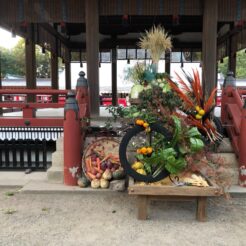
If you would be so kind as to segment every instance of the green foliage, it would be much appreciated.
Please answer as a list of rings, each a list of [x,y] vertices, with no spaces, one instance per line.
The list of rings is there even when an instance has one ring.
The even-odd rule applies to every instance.
[[[26,71],[25,66],[25,40],[21,39],[13,49],[9,49],[1,48],[1,63],[2,77],[5,77],[7,73],[8,74],[21,76],[25,76]],[[40,46],[36,46],[36,65],[37,77],[40,78],[50,78],[51,74],[50,58],[50,52],[45,51],[47,52],[43,55]],[[59,68],[63,67],[62,66],[61,62],[59,60]]]
[[[245,80],[246,76],[246,55],[245,50],[240,50],[242,51],[237,52],[237,56],[236,65],[237,63],[236,72],[236,78],[244,78]]]
[[[244,50],[242,50],[237,52],[236,65],[236,78],[242,79],[244,78],[245,80],[246,76],[246,54]],[[224,75],[224,77],[226,77],[228,70],[229,67],[228,62],[228,57],[227,57],[223,59],[223,63],[219,62],[218,67],[218,71]]]
[[[169,142],[159,134],[155,135],[152,133],[146,133],[148,134],[152,134],[153,139],[151,145],[153,149],[153,153],[150,155],[137,154],[136,159],[140,161],[144,164],[144,168],[148,174],[152,174],[153,176],[157,176],[164,168],[172,174],[176,174],[182,171],[186,167],[187,163],[185,158],[187,155],[196,153],[202,149],[203,149],[204,145],[203,141],[201,139],[201,134],[196,127],[192,127],[184,126],[179,118],[175,116],[172,116],[173,122],[173,137],[171,142]]]
[[[144,79],[145,65],[144,63],[137,63],[132,67],[128,67],[128,68],[124,70],[125,76],[124,75],[124,80],[132,82],[136,84],[140,84],[143,83]]]

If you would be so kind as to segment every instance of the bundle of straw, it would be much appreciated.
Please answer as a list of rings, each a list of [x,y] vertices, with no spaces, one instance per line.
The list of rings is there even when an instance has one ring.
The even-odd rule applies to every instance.
[[[139,43],[138,44],[140,48],[145,49],[149,49],[150,53],[153,63],[157,64],[159,61],[162,54],[167,50],[171,50],[172,46],[172,43],[171,38],[162,26],[158,25],[160,26],[153,26],[150,30],[145,32],[140,39]]]

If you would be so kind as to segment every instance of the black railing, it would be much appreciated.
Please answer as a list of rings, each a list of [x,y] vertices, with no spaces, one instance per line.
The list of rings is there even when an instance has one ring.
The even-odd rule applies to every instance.
[[[51,163],[47,160],[47,156],[48,152],[52,152],[55,151],[55,141],[50,140],[50,141],[36,139],[36,140],[27,139],[25,140],[18,140],[12,139],[10,140],[6,139],[4,140],[0,140],[0,170],[20,170],[24,169],[41,170],[46,170]]]

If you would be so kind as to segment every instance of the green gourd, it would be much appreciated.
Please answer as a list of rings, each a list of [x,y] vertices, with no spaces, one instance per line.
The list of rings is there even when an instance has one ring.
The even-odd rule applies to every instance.
[[[83,177],[78,178],[77,183],[79,187],[84,188],[88,186],[90,182],[89,181],[86,177],[83,176]]]
[[[112,173],[113,179],[119,180],[124,178],[125,177],[125,173],[123,169],[121,168],[117,170]]]

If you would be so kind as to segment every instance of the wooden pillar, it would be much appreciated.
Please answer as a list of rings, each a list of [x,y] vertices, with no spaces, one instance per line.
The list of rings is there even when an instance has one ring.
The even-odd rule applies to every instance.
[[[56,53],[52,53],[51,56],[51,85],[52,89],[59,89],[59,85],[58,70],[58,57]],[[52,97],[52,101],[54,102],[58,102],[58,95],[53,95]]]
[[[99,56],[98,58],[99,50],[99,7],[98,0],[85,0],[86,30],[86,47],[87,69],[87,74],[88,82],[90,90],[90,96],[91,100],[90,101],[91,115],[98,116],[99,114],[99,67],[98,69],[99,61]]]
[[[112,62],[111,64],[112,68],[111,66],[112,78],[112,104],[113,106],[117,106],[118,103],[116,102],[118,101],[117,98],[117,49],[116,47],[112,49]]]
[[[169,52],[167,53],[165,53],[165,73],[166,73],[170,74],[171,66],[171,53]]]
[[[229,40],[229,57],[228,66],[228,70],[233,72],[234,73],[234,77],[236,77],[236,49],[235,44],[237,43],[233,42],[233,37],[230,37]]]
[[[26,74],[26,85],[27,89],[35,89],[36,87],[36,58],[35,49],[34,30],[34,26],[33,24],[29,24],[27,28],[27,37],[25,41],[25,54]],[[27,97],[27,101],[30,102],[35,102],[35,95],[28,95]]]
[[[203,0],[204,5],[203,20],[203,24],[202,47],[202,56],[203,82],[203,90],[207,98],[215,86],[216,86],[217,82],[216,66],[217,60],[217,31],[218,9],[218,0]]]
[[[2,62],[1,53],[1,49],[0,51],[0,89],[2,89]],[[0,110],[0,115],[2,115],[3,111],[1,107]],[[0,102],[2,102],[2,94],[0,94]]]
[[[70,61],[65,61],[65,86],[67,90],[70,90],[71,88],[71,68]]]
[[[70,52],[66,47],[65,54],[65,58],[66,56],[65,63],[65,88],[68,90],[72,89],[71,88],[71,63],[70,65],[71,56]]]

